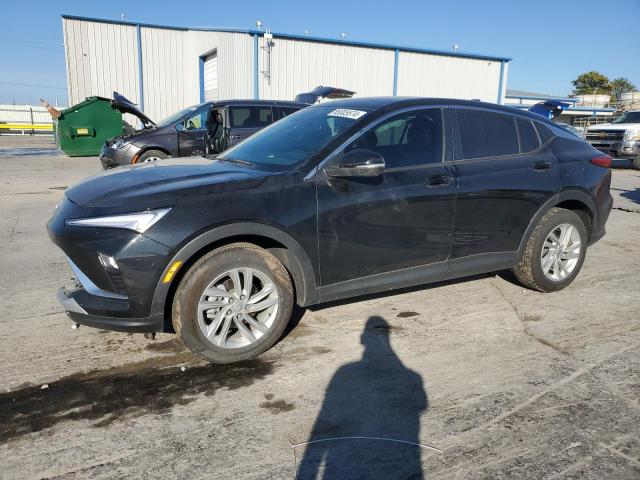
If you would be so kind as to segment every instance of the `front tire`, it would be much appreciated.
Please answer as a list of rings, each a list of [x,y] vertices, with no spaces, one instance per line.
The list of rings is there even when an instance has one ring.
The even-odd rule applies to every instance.
[[[175,331],[190,350],[214,363],[231,363],[253,358],[270,348],[282,335],[290,319],[294,301],[293,286],[288,272],[278,259],[265,250],[249,243],[234,243],[214,250],[201,258],[189,269],[177,288],[172,309],[172,320]]]
[[[159,150],[147,150],[137,159],[136,163],[140,163],[151,162],[169,158],[172,158],[165,153]]]
[[[633,159],[632,164],[633,168],[637,170],[640,170],[640,156]]]
[[[577,275],[581,268],[585,258],[588,238],[587,230],[581,217],[573,211],[559,208],[552,208],[542,217],[534,229],[527,242],[524,253],[519,262],[513,270],[518,280],[525,286],[543,292],[549,292],[561,290],[571,283]]]

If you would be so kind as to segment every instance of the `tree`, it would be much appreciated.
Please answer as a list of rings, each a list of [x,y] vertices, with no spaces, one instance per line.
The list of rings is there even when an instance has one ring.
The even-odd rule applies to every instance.
[[[595,71],[589,71],[591,72],[584,73],[577,77],[572,83],[575,86],[574,93],[579,95],[584,94],[610,94],[612,90],[611,85],[608,78],[600,73]]]
[[[618,96],[623,93],[634,91],[636,90],[636,86],[632,83],[626,78],[622,77],[612,80],[610,83],[613,95]]]

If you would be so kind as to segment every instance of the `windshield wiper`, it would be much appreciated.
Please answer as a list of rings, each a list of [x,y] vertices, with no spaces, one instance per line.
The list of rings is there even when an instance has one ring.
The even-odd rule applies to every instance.
[[[227,162],[231,163],[237,166],[240,166],[253,167],[253,163],[249,162],[245,160],[238,159],[234,159],[223,157],[217,157],[216,160]]]

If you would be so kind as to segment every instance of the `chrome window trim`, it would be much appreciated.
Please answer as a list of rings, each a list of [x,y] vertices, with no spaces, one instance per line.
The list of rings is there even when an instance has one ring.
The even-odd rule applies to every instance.
[[[439,165],[444,164],[444,158],[446,145],[444,109],[449,108],[449,105],[441,104],[436,104],[432,105],[415,105],[391,111],[370,123],[364,128],[355,133],[336,148],[307,173],[303,179],[305,181],[311,181],[315,176],[327,163],[338,155],[346,147],[361,136],[384,121],[394,116],[413,111],[433,109],[441,109],[442,119],[441,123],[442,125],[441,131],[442,137],[442,159],[440,163],[436,164],[426,164],[423,166],[432,165]]]

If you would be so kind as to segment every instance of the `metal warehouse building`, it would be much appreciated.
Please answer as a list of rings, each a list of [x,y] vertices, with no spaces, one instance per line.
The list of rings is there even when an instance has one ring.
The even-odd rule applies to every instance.
[[[114,89],[139,105],[151,119],[159,120],[184,107],[205,101],[238,98],[273,99],[291,100],[299,93],[308,91],[319,85],[329,85],[355,91],[358,96],[398,95],[460,98],[502,103],[507,82],[508,58],[486,55],[443,51],[274,33],[271,39],[264,31],[215,28],[183,28],[68,16],[63,16],[64,43],[67,72],[69,104],[75,104],[93,95],[110,97]]]

